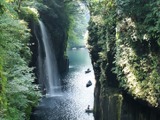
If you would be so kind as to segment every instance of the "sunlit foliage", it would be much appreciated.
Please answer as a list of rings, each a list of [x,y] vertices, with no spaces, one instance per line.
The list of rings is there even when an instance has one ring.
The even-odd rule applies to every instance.
[[[124,1],[120,0],[89,0],[89,7],[91,11],[91,18],[89,30],[90,32],[89,47],[95,56],[97,60],[94,64],[100,66],[101,73],[105,73],[105,71],[108,76],[108,66],[112,66],[111,70],[117,75],[117,79],[120,87],[131,95],[136,99],[140,99],[148,102],[152,106],[157,107],[160,96],[160,76],[159,71],[160,61],[159,63],[160,55],[159,57],[160,47],[159,43],[160,39],[160,24],[159,19],[160,4],[159,0],[138,0],[140,1],[128,0]],[[99,80],[104,84],[105,79]],[[94,52],[99,52],[98,56],[95,55]],[[112,63],[110,63],[109,59],[113,58]]]
[[[29,115],[31,111],[31,108],[36,105],[40,96],[40,93],[38,89],[38,86],[33,84],[35,78],[33,72],[33,68],[29,68],[28,65],[30,61],[31,57],[31,53],[30,48],[26,45],[29,41],[30,37],[30,29],[28,29],[28,24],[24,20],[20,20],[18,14],[14,11],[13,7],[14,8],[10,2],[14,2],[12,1],[0,1],[0,5],[2,5],[1,9],[0,7],[1,12],[0,17],[0,119],[3,120],[13,120],[11,119],[18,120],[29,119]]]

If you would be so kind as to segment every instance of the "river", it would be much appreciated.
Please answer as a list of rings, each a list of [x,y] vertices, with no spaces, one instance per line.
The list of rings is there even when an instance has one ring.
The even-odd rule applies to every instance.
[[[94,88],[95,82],[93,70],[91,62],[88,51],[87,49],[75,49],[77,50],[72,50],[68,51],[68,55],[70,63],[69,68],[69,72],[63,77],[61,81],[62,83],[62,93],[59,94],[51,97],[42,97],[41,101],[33,113],[32,112],[31,120],[94,120],[93,114],[91,113],[89,114],[85,113],[85,110],[89,104],[91,109],[93,108],[94,96]],[[86,84],[90,79],[93,84],[89,87],[86,87]],[[85,74],[85,71],[89,68],[92,72]]]

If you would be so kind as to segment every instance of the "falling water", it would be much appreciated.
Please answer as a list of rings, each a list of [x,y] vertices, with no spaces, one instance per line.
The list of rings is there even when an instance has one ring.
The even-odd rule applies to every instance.
[[[50,96],[54,96],[59,94],[60,90],[60,80],[57,67],[57,63],[54,51],[53,46],[50,42],[51,42],[48,36],[48,34],[45,26],[42,21],[39,20],[40,27],[41,31],[42,39],[41,44],[43,44],[38,47],[43,47],[45,56],[44,58],[44,65],[39,65],[40,69],[41,73],[40,73],[39,77],[43,77],[44,78],[40,78],[38,79],[43,79],[44,82],[45,80],[46,95],[50,97]],[[42,53],[40,48],[39,51],[39,64],[42,64],[43,62],[40,62],[43,60],[41,56],[43,55],[41,55]],[[43,74],[45,74],[45,78],[44,75],[40,75]],[[45,72],[43,73],[42,72],[43,70]],[[40,44],[40,41],[39,42]]]

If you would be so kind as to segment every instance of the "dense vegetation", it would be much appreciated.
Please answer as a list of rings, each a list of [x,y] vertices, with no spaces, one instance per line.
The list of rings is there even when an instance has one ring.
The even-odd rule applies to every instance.
[[[31,53],[30,49],[28,45],[30,39],[31,33],[30,35],[30,30],[28,27],[28,22],[34,21],[38,15],[37,13],[36,15],[35,9],[31,9],[28,7],[23,7],[27,5],[23,3],[26,1],[16,0],[1,0],[0,3],[0,119],[3,120],[18,120],[29,119],[29,117],[32,107],[36,105],[41,94],[40,93],[37,85],[33,84],[35,77],[33,73],[33,68],[29,67],[28,67],[31,57]]]
[[[69,18],[69,22],[68,39],[68,47],[70,48],[78,46],[82,46],[86,45],[84,43],[85,36],[87,31],[86,27],[87,29],[89,18],[89,12],[86,6],[85,7],[85,3],[84,1],[76,0],[78,1],[70,0],[66,1],[68,0],[65,1],[65,6],[68,18]]]
[[[160,48],[160,0],[124,0],[126,1],[118,0],[88,0],[88,6],[90,10],[91,17],[89,29],[89,35],[90,37],[88,41],[94,68],[96,74],[97,84],[101,84],[101,97],[107,97],[106,92],[109,87],[120,88],[129,94],[135,99],[139,99],[145,101],[153,107],[157,107],[160,100],[160,61],[159,63],[160,55],[159,56]],[[34,8],[39,8],[40,11],[49,14],[46,18],[48,29],[49,27],[49,22],[53,20],[48,18],[48,16],[58,21],[56,12],[59,13],[56,9],[62,7],[53,2],[48,1],[48,4],[54,4],[54,8],[48,7],[42,4],[42,0],[24,1],[26,0],[1,0],[0,3],[0,120],[11,120],[13,119],[18,120],[29,119],[29,115],[33,106],[36,105],[40,96],[37,85],[33,84],[35,77],[33,73],[33,68],[28,67],[32,54],[28,45],[31,35],[28,25],[32,22],[36,23],[39,16],[37,10]],[[88,19],[86,16],[88,12],[86,8],[79,9],[80,4],[80,0],[65,0],[67,14],[70,20],[68,36],[69,34],[69,44],[71,48],[82,43],[78,42],[83,38],[85,33]],[[68,21],[56,26],[56,22],[51,22],[58,29],[64,28]],[[56,39],[60,36],[57,30],[50,29],[52,32],[57,34]],[[60,14],[59,18],[64,18],[64,16]],[[67,35],[61,35],[61,37],[67,37]],[[122,98],[119,94],[117,98]],[[65,32],[62,30],[58,30],[60,31]]]
[[[160,55],[159,56],[160,48],[160,0],[128,0],[124,1],[118,0],[92,0],[89,4],[89,8],[91,12],[91,18],[89,30],[89,35],[90,37],[88,41],[93,60],[93,64],[96,69],[100,73],[99,80],[102,87],[103,91],[105,91],[105,86],[118,86],[133,97],[135,99],[139,99],[145,101],[150,105],[156,107],[158,106],[158,102],[160,98],[160,61],[159,63]],[[113,76],[116,75],[117,82],[114,81]],[[102,93],[105,95],[105,92]],[[96,67],[99,66],[100,68]]]

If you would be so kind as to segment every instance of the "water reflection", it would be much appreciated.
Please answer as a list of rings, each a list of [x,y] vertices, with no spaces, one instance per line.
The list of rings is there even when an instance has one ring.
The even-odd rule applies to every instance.
[[[87,50],[85,49],[81,49],[79,50],[74,50],[68,51],[68,54],[70,61],[69,73],[63,78],[62,83],[63,84],[62,89],[63,93],[59,96],[56,96],[47,98],[43,98],[40,104],[36,109],[33,115],[31,120],[94,120],[92,112],[91,114],[89,114],[85,113],[85,110],[89,104],[91,109],[92,107],[93,109],[93,100],[94,84],[95,84],[93,71],[89,55]],[[86,85],[86,84],[90,79],[92,81],[93,85],[87,88]],[[87,74],[85,74],[85,72],[89,67],[91,70],[91,72]]]

